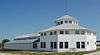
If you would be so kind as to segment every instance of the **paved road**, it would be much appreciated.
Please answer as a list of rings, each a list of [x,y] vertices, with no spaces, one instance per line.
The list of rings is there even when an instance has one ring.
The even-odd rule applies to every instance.
[[[100,51],[96,52],[87,54],[84,55],[100,55]]]

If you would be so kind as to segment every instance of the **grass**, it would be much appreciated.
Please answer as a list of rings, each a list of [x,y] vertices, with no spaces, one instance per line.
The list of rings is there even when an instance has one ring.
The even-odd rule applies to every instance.
[[[16,55],[18,54],[23,55],[81,55],[94,52],[99,51],[100,51],[100,48],[96,48],[98,49],[94,51],[90,51],[78,52],[59,52],[61,53],[55,52],[42,52],[34,51],[36,52],[32,51],[28,51],[16,50],[0,50],[1,53],[11,53],[13,55],[17,54]]]

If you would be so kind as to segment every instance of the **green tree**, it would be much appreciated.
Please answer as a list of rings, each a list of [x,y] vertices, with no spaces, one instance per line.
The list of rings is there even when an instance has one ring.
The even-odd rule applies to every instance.
[[[8,39],[3,39],[2,42],[2,50],[4,50],[4,45],[5,43],[11,41]]]

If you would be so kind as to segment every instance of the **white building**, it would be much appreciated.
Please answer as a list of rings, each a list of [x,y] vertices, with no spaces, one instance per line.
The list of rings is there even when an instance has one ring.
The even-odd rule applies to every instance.
[[[9,42],[5,43],[5,45],[4,45],[6,49],[10,49],[21,50],[39,50],[36,48],[33,49],[33,42],[40,42],[40,34],[36,33],[31,33],[33,34],[29,34],[18,36],[13,40]]]
[[[56,25],[51,27],[47,29],[42,30],[39,32],[40,36],[39,39],[41,40],[38,42],[34,42],[34,40],[33,42],[34,38],[31,43],[31,47],[28,46],[24,47],[26,48],[22,47],[23,48],[27,50],[38,50],[42,51],[40,50],[47,51],[55,51],[59,52],[70,51],[68,52],[73,51],[87,51],[96,50],[96,32],[90,29],[91,28],[86,28],[82,26],[80,26],[79,22],[73,17],[68,15],[64,15],[66,16],[59,17],[55,22]],[[16,46],[14,46],[16,49],[20,48],[20,47],[16,48]],[[4,45],[7,47],[8,44]],[[9,48],[13,49],[12,47]],[[28,47],[30,48],[27,49],[27,48]]]

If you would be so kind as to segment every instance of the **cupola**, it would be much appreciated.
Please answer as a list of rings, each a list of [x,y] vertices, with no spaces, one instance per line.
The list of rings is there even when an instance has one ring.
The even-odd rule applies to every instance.
[[[78,25],[79,23],[77,22],[79,21],[74,18],[74,17],[67,15],[63,15],[65,16],[59,17],[56,21],[56,25],[69,24]]]

